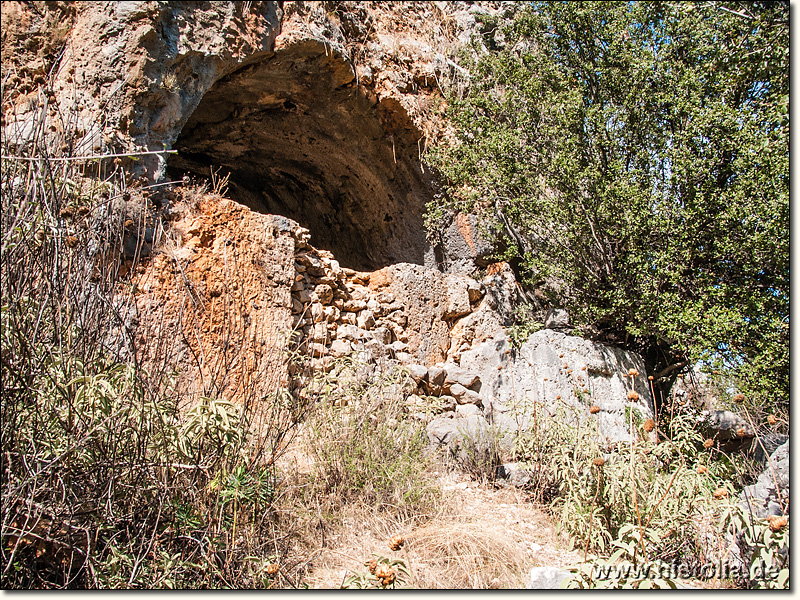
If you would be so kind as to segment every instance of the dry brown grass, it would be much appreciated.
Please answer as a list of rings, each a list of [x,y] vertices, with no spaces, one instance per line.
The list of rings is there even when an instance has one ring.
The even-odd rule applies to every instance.
[[[298,504],[293,518],[298,519],[296,553],[297,580],[315,589],[339,588],[349,576],[366,571],[365,563],[375,555],[404,559],[411,568],[412,576],[404,585],[418,589],[477,589],[524,588],[531,567],[544,565],[563,566],[579,561],[578,553],[567,551],[564,539],[556,530],[553,519],[541,508],[530,503],[525,492],[509,489],[496,489],[489,485],[470,481],[463,475],[440,472],[437,478],[444,494],[432,513],[408,519],[362,504],[350,505],[335,513],[326,514],[323,498],[317,507],[309,507],[307,500]],[[401,535],[407,540],[403,550],[394,552],[389,548],[391,537]]]

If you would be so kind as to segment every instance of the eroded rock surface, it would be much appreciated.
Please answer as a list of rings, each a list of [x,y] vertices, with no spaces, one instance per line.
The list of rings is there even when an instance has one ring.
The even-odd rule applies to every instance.
[[[653,418],[653,404],[643,361],[639,355],[560,332],[546,329],[535,333],[517,350],[513,350],[505,333],[501,330],[491,339],[461,354],[461,365],[477,373],[482,383],[480,393],[489,419],[496,425],[510,432],[527,429],[537,409],[544,409],[554,415],[559,403],[580,408],[586,419],[597,419],[599,432],[607,444],[629,439],[626,407],[637,409],[641,419]],[[590,411],[591,405],[600,408],[594,415]],[[629,399],[631,391],[635,393],[634,400]]]
[[[248,385],[249,372],[268,370],[290,332],[315,369],[329,370],[337,359],[352,356],[373,367],[389,360],[415,369],[412,396],[435,399],[438,413],[466,424],[478,419],[512,428],[526,427],[526,412],[511,420],[509,408],[521,402],[567,401],[582,407],[596,402],[601,432],[611,441],[625,438],[624,409],[635,404],[646,417],[653,411],[643,376],[625,379],[629,367],[645,373],[640,358],[551,330],[534,335],[518,352],[512,352],[503,328],[511,324],[520,295],[511,266],[489,262],[492,248],[473,216],[448,214],[441,239],[432,246],[421,223],[425,204],[442,192],[422,158],[429,139],[450,134],[438,111],[445,89],[457,89],[468,75],[453,60],[456,49],[481,29],[480,17],[516,10],[514,2],[215,2],[3,3],[3,55],[25,43],[25,31],[33,31],[29,51],[47,50],[45,59],[3,65],[3,75],[16,72],[3,104],[4,136],[13,152],[26,153],[35,139],[50,146],[57,156],[152,152],[101,160],[100,169],[126,169],[132,187],[171,177],[179,181],[209,178],[214,192],[188,201],[184,194],[195,188],[153,191],[148,200],[170,225],[170,240],[131,247],[153,249],[137,282],[139,344],[169,332],[185,377],[197,373],[200,390],[234,396]],[[294,377],[282,367],[271,371],[284,385]],[[626,398],[631,381],[641,400],[630,404]],[[469,277],[477,265],[487,268],[481,282]],[[505,43],[500,33],[483,38],[500,47]],[[64,47],[42,46],[50,33]],[[562,315],[552,326],[569,327]],[[42,96],[49,106],[41,113]]]
[[[742,500],[752,511],[755,518],[760,519],[770,515],[781,515],[788,514],[790,484],[790,463],[789,442],[788,440],[771,454],[765,468],[759,476],[756,483],[745,488],[741,495]]]
[[[3,64],[4,90],[3,116],[6,142],[17,152],[25,152],[33,141],[47,138],[54,152],[83,156],[150,152],[133,158],[120,156],[121,167],[149,182],[171,177],[228,177],[229,196],[257,211],[290,217],[312,231],[317,246],[334,252],[342,265],[360,270],[371,270],[401,262],[424,264],[455,272],[469,271],[492,247],[480,238],[472,216],[452,215],[454,226],[436,249],[425,238],[422,217],[426,203],[441,193],[433,175],[421,159],[430,139],[448,133],[438,110],[443,101],[442,90],[459,86],[468,76],[453,60],[457,48],[480,28],[477,16],[515,10],[513,3],[415,2],[145,2],[43,3],[3,2],[3,55],[17,57],[19,47],[31,47],[26,59]],[[43,128],[38,112],[42,96],[48,99],[47,122]],[[178,154],[156,154],[174,148]]]

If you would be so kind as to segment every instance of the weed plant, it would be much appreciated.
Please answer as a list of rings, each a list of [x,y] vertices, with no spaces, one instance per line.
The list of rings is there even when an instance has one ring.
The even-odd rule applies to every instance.
[[[381,511],[387,511],[402,519],[419,519],[434,512],[440,491],[435,479],[435,459],[427,449],[427,440],[424,423],[412,417],[407,399],[415,385],[405,369],[393,365],[371,369],[369,365],[350,357],[337,360],[331,372],[318,374],[308,387],[315,396],[316,406],[305,425],[307,442],[314,461],[313,480],[307,492],[321,498],[329,512],[347,504],[360,503]]]
[[[157,328],[143,333],[148,348],[139,346],[133,276],[146,262],[145,239],[155,252],[166,227],[141,188],[135,187],[112,159],[81,159],[45,137],[45,109],[35,114],[33,134],[27,140],[7,134],[3,139],[2,194],[1,318],[2,478],[0,573],[3,588],[113,588],[262,587],[279,583],[283,532],[273,507],[280,488],[273,461],[285,447],[305,410],[294,401],[289,407],[267,373],[256,371],[235,404],[214,393],[225,368],[206,374],[206,394],[191,394],[177,383],[174,361],[176,338]],[[230,331],[230,362],[252,349]],[[71,118],[62,117],[64,136],[70,138]]]
[[[745,575],[733,578],[736,585],[763,587],[783,587],[788,584],[788,530],[783,522],[750,519],[738,504],[738,494],[732,482],[748,484],[755,469],[746,456],[731,456],[721,451],[713,440],[705,440],[695,426],[696,414],[670,411],[672,418],[652,435],[655,423],[635,417],[633,409],[626,413],[633,435],[633,442],[618,443],[610,448],[600,446],[596,420],[577,418],[581,408],[562,404],[551,410],[540,408],[531,428],[519,436],[516,445],[517,458],[524,460],[540,499],[549,501],[559,517],[561,528],[569,534],[575,548],[583,550],[586,568],[576,568],[572,583],[581,587],[672,587],[674,582],[645,578],[607,582],[594,581],[590,575],[595,567],[614,564],[622,560],[634,565],[658,560],[699,572],[705,564],[729,560],[728,548],[736,535],[746,538]],[[780,578],[756,578],[764,564],[771,565]],[[544,490],[558,490],[552,497],[544,498]]]

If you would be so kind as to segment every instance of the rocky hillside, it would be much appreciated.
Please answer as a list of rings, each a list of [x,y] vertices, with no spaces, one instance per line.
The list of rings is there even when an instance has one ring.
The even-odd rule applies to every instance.
[[[581,476],[622,465],[616,451],[649,453],[674,431],[661,424],[643,359],[635,353],[575,336],[564,311],[551,310],[545,328],[518,319],[527,298],[509,264],[492,258],[496,249],[473,215],[453,212],[435,240],[424,228],[426,205],[443,195],[441,182],[423,158],[430,145],[449,139],[449,126],[442,114],[447,98],[469,84],[469,74],[458,62],[458,53],[491,18],[510,17],[516,5],[500,2],[213,2],[4,2],[2,6],[3,154],[19,158],[45,155],[50,165],[68,165],[54,177],[75,194],[54,205],[52,243],[85,252],[85,278],[109,284],[103,292],[116,317],[94,335],[107,359],[152,373],[167,369],[170,375],[151,387],[189,399],[174,416],[176,423],[213,399],[230,410],[295,410],[284,431],[271,439],[269,469],[298,430],[313,439],[313,420],[295,416],[327,398],[318,383],[345,381],[353,364],[362,389],[399,401],[400,412],[424,432],[424,443],[499,485],[538,489],[540,500],[555,493],[558,481],[531,466],[539,446],[559,448],[588,431],[595,462],[577,469]],[[753,425],[708,405],[693,415],[689,429],[697,439],[762,449],[762,462],[785,438],[761,442]],[[53,537],[21,523],[35,513],[53,524],[73,508],[42,508],[34,492],[23,500],[3,504],[3,553],[7,565],[33,537]],[[748,493],[771,516],[787,512],[788,476],[770,485],[767,477]],[[11,170],[3,175],[3,193],[21,212],[36,176]],[[70,547],[69,564],[92,554],[66,533],[39,550]],[[200,471],[208,446],[183,455],[177,469]],[[240,510],[256,519],[252,500],[230,503],[234,543]],[[542,437],[542,422],[556,422],[567,431]],[[402,380],[375,392],[386,373],[402,373]],[[96,577],[81,580],[85,586],[126,584]],[[368,399],[365,393],[348,399],[357,413]],[[11,304],[13,284],[3,285],[3,306]],[[149,524],[164,537],[159,513]],[[210,476],[205,489],[223,485]],[[229,431],[221,439],[244,438]]]

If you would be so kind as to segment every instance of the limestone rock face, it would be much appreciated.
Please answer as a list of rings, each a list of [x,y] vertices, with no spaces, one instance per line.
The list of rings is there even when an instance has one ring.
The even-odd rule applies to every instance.
[[[512,352],[503,329],[512,323],[520,294],[512,267],[505,263],[488,263],[492,247],[471,215],[448,214],[441,239],[432,247],[423,227],[424,205],[442,192],[423,159],[428,140],[450,133],[435,109],[445,87],[459,88],[469,77],[452,59],[457,42],[469,41],[483,15],[498,16],[517,9],[517,2],[336,2],[250,2],[143,2],[3,4],[4,138],[13,152],[26,153],[34,136],[53,149],[53,156],[146,153],[100,160],[100,169],[125,169],[133,187],[169,179],[182,184],[147,192],[157,221],[169,222],[169,244],[153,228],[131,246],[152,252],[137,284],[141,317],[136,334],[142,344],[162,325],[179,341],[174,358],[203,381],[228,368],[233,374],[221,384],[229,396],[246,387],[253,367],[294,386],[285,367],[269,369],[282,349],[280,336],[290,336],[318,369],[330,370],[334,361],[352,354],[375,368],[384,361],[414,366],[415,395],[437,397],[456,419],[483,420],[512,427],[507,412],[519,400],[598,404],[601,432],[611,441],[625,438],[624,413],[631,381],[642,399],[635,403],[645,417],[653,413],[641,358],[550,330],[533,335],[518,352]],[[58,41],[38,60],[5,62],[22,45],[37,47],[48,37]],[[197,179],[207,181],[212,191],[187,199]],[[232,339],[253,354],[247,360],[231,355]],[[468,277],[476,265],[487,268],[481,282]],[[627,369],[636,368],[642,375],[626,380]],[[556,319],[553,327],[567,327],[565,319]],[[33,32],[33,42],[25,44],[26,31]]]
[[[445,275],[438,271],[419,265],[403,263],[385,268],[370,275],[370,289],[374,292],[382,291],[389,292],[404,309],[407,320],[405,332],[408,337],[409,352],[419,361],[425,364],[433,364],[445,360],[450,344],[450,327],[448,320],[471,313],[468,278],[454,275]]]
[[[178,371],[181,385],[193,392],[207,393],[211,389],[222,397],[237,400],[255,386],[266,391],[288,383],[285,358],[278,349],[284,347],[291,325],[291,287],[294,274],[295,224],[283,218],[255,213],[232,201],[208,194],[196,201],[176,204],[170,225],[171,244],[158,245],[134,277],[137,312],[134,338],[143,362],[169,360],[170,367]]]
[[[463,353],[460,365],[480,375],[481,384],[480,393],[490,421],[509,432],[525,429],[531,420],[534,403],[553,413],[560,403],[578,407],[585,413],[585,419],[597,419],[602,441],[608,444],[629,439],[625,409],[630,406],[639,411],[642,419],[653,417],[653,405],[642,358],[636,354],[551,330],[542,330],[533,334],[517,351],[513,351],[505,333],[500,331],[491,339]],[[635,390],[639,398],[635,401],[629,400],[628,393]],[[600,411],[593,415],[589,411],[591,405],[599,406]],[[638,373],[634,377],[627,376],[631,368]]]
[[[79,3],[66,42],[63,55],[53,76],[51,90],[58,103],[76,110],[80,139],[72,151],[82,154],[141,149],[162,149],[171,146],[185,121],[214,82],[246,62],[260,59],[271,52],[280,28],[280,14],[277,2],[251,2],[245,14],[243,3],[216,1],[202,3],[172,2],[168,3],[129,1],[125,2]],[[145,174],[154,175],[164,162],[149,156],[143,163]]]
[[[422,219],[426,203],[440,193],[433,176],[420,159],[430,139],[446,134],[447,127],[434,109],[441,100],[442,85],[460,86],[469,76],[452,61],[455,45],[480,27],[475,16],[515,10],[513,3],[413,2],[337,2],[334,11],[324,2],[159,2],[45,3],[3,2],[4,138],[16,152],[23,152],[38,133],[38,98],[47,97],[52,120],[44,129],[55,154],[62,151],[84,156],[148,152],[133,159],[121,156],[121,167],[149,182],[168,178],[227,176],[229,196],[258,212],[280,214],[295,220],[311,231],[318,247],[334,251],[343,266],[369,271],[401,261],[461,272],[491,248],[475,231],[474,217],[456,215],[456,226],[437,251],[426,239]],[[28,46],[39,52],[21,53]]]
[[[788,440],[773,452],[766,467],[759,476],[757,482],[743,490],[741,496],[744,503],[750,507],[756,519],[764,518],[768,515],[781,515],[788,514],[790,485],[790,465],[789,442]]]
[[[450,333],[451,342],[448,354],[448,361],[459,362],[462,352],[489,339],[505,326],[511,324],[512,315],[518,299],[516,278],[508,263],[495,263],[488,268],[489,273],[476,288],[470,288],[472,301],[478,304],[472,312],[455,321]]]

